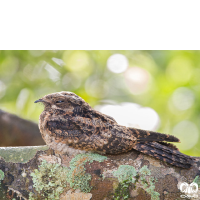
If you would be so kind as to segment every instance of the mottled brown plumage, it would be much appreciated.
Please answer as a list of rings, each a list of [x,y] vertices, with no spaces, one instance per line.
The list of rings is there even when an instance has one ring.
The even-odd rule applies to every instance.
[[[44,110],[40,116],[39,127],[44,140],[49,147],[63,154],[67,152],[69,148],[98,152],[106,154],[119,154],[134,149],[156,158],[167,162],[173,165],[184,168],[190,168],[193,161],[191,157],[180,153],[175,146],[165,142],[179,142],[179,139],[173,136],[150,131],[127,127],[120,125],[111,117],[101,113],[91,108],[84,100],[74,93],[68,92],[60,92],[56,93],[50,94],[34,102],[42,102],[45,106]]]

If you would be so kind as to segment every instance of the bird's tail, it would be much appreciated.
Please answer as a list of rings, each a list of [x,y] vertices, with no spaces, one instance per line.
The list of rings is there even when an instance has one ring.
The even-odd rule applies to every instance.
[[[164,144],[163,142],[160,144],[156,142],[139,142],[133,147],[134,149],[144,153],[145,154],[149,155],[158,159],[179,167],[184,168],[190,168],[192,165],[193,161],[192,157],[186,155],[179,152],[175,146],[171,146],[171,144],[166,143]]]
[[[171,142],[180,142],[180,140],[174,136],[160,133],[152,131],[150,131],[139,129],[133,128],[129,128],[129,129],[132,133],[137,139],[138,142],[143,142],[147,141],[152,142],[160,142],[164,141]]]

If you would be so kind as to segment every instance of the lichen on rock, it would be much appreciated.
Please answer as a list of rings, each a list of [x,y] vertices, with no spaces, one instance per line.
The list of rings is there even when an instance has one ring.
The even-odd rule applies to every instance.
[[[198,176],[197,175],[193,181],[195,183],[197,183],[199,188],[200,188],[200,177]]]
[[[151,200],[159,200],[159,193],[155,191],[155,184],[156,180],[152,177],[151,176],[150,178],[151,172],[145,164],[138,172],[133,166],[127,165],[120,165],[118,169],[117,170],[113,172],[113,175],[118,178],[119,184],[117,188],[115,189],[114,198],[116,200],[123,198],[124,199],[128,199],[130,196],[129,187],[133,185],[134,183],[134,189],[137,190],[137,185],[139,184],[145,191],[151,195]]]
[[[92,153],[89,153],[85,154],[79,154],[74,157],[70,162],[70,166],[69,168],[61,166],[61,164],[49,163],[45,160],[42,161],[41,165],[38,166],[38,169],[35,169],[31,174],[34,185],[33,186],[36,191],[42,196],[45,198],[50,199],[59,199],[59,197],[64,190],[67,186],[67,185],[71,185],[69,186],[74,189],[79,189],[83,192],[90,192],[91,188],[89,182],[91,180],[91,176],[90,174],[85,172],[85,168],[84,166],[86,162],[91,162],[96,161],[100,162],[104,161],[107,157]],[[31,192],[29,196],[29,199],[31,200],[36,198],[32,192]]]
[[[47,144],[42,146],[38,146],[34,147],[35,146],[27,147],[0,147],[0,157],[2,157],[6,162],[21,163],[25,163],[27,162],[34,157],[36,153],[40,150],[47,150],[48,148]]]
[[[0,181],[3,180],[4,180],[4,176],[5,176],[3,171],[1,169],[0,171]]]
[[[64,189],[67,185],[66,178],[67,180],[68,168],[64,167],[63,167],[59,164],[57,164],[47,163],[44,159],[41,164],[38,168],[39,169],[35,169],[33,173],[31,173],[32,178],[34,185],[33,185],[36,191],[40,193],[41,195],[42,196],[48,199],[59,199],[60,194],[64,191]],[[30,200],[35,199],[34,194],[32,193],[30,193],[29,198]]]
[[[68,182],[70,183],[70,187],[71,187],[75,189],[79,189],[83,192],[90,192],[91,188],[89,184],[90,179],[91,181],[91,176],[90,174],[85,172],[85,167],[83,166],[87,163],[86,162],[92,163],[94,161],[103,162],[108,157],[93,153],[87,153],[85,154],[79,154],[74,157],[70,162],[70,171],[68,172],[67,181]]]

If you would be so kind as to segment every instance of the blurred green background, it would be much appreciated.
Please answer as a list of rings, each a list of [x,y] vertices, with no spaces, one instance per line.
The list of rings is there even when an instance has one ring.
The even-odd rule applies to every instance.
[[[38,122],[39,116],[43,109],[42,105],[34,104],[34,101],[49,93],[64,91],[72,91],[87,101],[91,106],[100,111],[113,116],[120,124],[130,126],[146,129],[153,130],[164,133],[172,134],[180,138],[181,143],[177,145],[181,152],[194,156],[200,156],[200,142],[199,138],[200,128],[200,51],[109,51],[104,51],[0,51],[0,109],[17,115],[23,118]]]

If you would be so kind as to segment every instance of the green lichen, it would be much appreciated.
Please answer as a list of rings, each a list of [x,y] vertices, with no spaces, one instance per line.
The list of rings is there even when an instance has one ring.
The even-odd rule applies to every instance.
[[[129,198],[130,197],[129,188],[129,186],[132,184],[127,180],[124,181],[119,183],[119,184],[115,191],[114,196],[114,200],[119,200],[121,199],[125,200]]]
[[[70,165],[70,171],[68,172],[67,181],[68,182],[70,183],[70,187],[74,188],[75,189],[79,189],[84,192],[90,192],[91,188],[89,182],[91,179],[91,175],[85,172],[85,168],[84,166],[86,162],[92,163],[94,161],[103,162],[107,157],[92,153],[88,153],[86,154],[79,154],[77,155],[71,160]]]
[[[84,166],[86,162],[91,162],[96,161],[100,162],[104,161],[107,157],[96,154],[89,153],[87,154],[79,154],[74,157],[71,161],[70,164],[70,168],[64,167],[58,164],[53,164],[45,162],[47,161],[42,161],[41,165],[38,166],[38,169],[35,169],[33,173],[31,173],[32,178],[34,185],[33,185],[35,189],[40,195],[46,199],[59,199],[60,194],[64,191],[64,189],[67,185],[68,182],[70,186],[71,187],[75,189],[79,189],[84,192],[89,192],[91,189],[89,182],[91,179],[91,175],[85,172],[85,168]],[[32,192],[28,195],[30,200],[35,200],[36,198]]]
[[[31,191],[29,194],[29,200],[34,200],[34,195]]]
[[[119,166],[118,170],[113,173],[114,176],[118,178],[119,182],[127,181],[133,183],[135,182],[135,178],[134,178],[137,174],[137,173],[136,169],[132,166],[128,165],[122,165],[120,166]]]
[[[4,180],[4,173],[1,169],[0,171],[0,181],[3,180]]]
[[[0,154],[3,159],[7,162],[20,163],[25,163],[27,162],[34,157],[37,152],[37,151],[42,150],[47,150],[48,148],[48,146],[46,145],[42,146],[38,146],[22,147],[0,147]]]
[[[143,175],[151,175],[151,172],[145,164],[139,171],[140,174]]]
[[[123,165],[119,166],[118,170],[113,173],[114,176],[117,177],[120,183],[119,184],[115,191],[114,198],[116,200],[120,200],[121,198],[125,200],[129,198],[130,197],[129,190],[129,185],[130,187],[131,183],[135,183],[136,179],[135,176],[137,175],[137,171],[136,170],[133,166],[127,165]]]
[[[159,200],[160,193],[159,195],[159,193],[155,191],[155,185],[156,179],[155,179],[152,177],[150,177],[151,173],[151,172],[146,165],[141,168],[137,173],[136,169],[132,166],[128,165],[123,165],[119,166],[118,170],[113,172],[113,175],[118,178],[119,184],[116,190],[115,191],[114,198],[115,200],[122,199],[128,199],[130,196],[129,192],[129,188],[132,184],[133,183],[139,182],[142,185],[146,192],[150,194],[151,196],[151,200]],[[136,187],[136,185],[133,186]]]
[[[157,181],[154,177],[150,177],[151,173],[151,172],[145,164],[139,171],[139,173],[138,173],[140,178],[139,179],[140,182],[143,186],[146,192],[150,194],[151,196],[151,200],[159,200],[160,198],[159,199],[160,194],[159,193],[155,191],[155,182]]]
[[[63,189],[67,186],[67,182],[66,182],[68,171],[69,171],[68,168],[62,166],[58,164],[53,164],[45,162],[47,161],[42,161],[41,165],[37,168],[39,169],[35,169],[33,173],[31,173],[32,178],[34,185],[33,185],[35,189],[39,194],[47,199],[59,199],[60,194],[65,190]],[[29,198],[30,200],[35,199],[33,193],[30,193]]]
[[[193,181],[193,182],[197,183],[199,188],[200,188],[200,177],[198,176],[197,175]]]
[[[151,196],[151,200],[159,200],[160,198],[159,199],[160,194],[159,193],[155,191],[155,185],[152,183],[150,183],[150,188],[149,186],[146,190],[147,194],[148,192]]]

